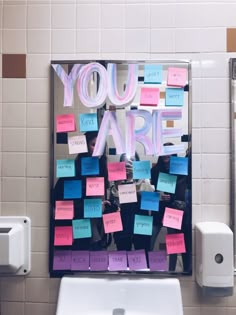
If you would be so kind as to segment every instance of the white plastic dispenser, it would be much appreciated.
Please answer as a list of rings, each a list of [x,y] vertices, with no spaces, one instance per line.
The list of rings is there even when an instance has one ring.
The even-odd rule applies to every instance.
[[[196,281],[203,290],[203,294],[211,296],[229,296],[233,295],[234,281],[233,234],[230,228],[226,224],[219,222],[200,222],[195,225],[196,262]]]

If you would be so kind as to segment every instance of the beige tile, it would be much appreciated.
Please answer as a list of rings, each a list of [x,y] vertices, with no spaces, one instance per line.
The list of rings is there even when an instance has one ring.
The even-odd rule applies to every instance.
[[[43,29],[41,28],[49,29],[50,27],[50,5],[37,5],[37,3],[33,3],[29,5],[28,5],[27,24],[27,28],[30,29]]]
[[[103,4],[101,8],[101,28],[117,29],[121,29],[120,28],[124,29],[125,21],[125,17],[124,19],[125,13],[124,15],[125,10],[125,6],[124,5],[116,4],[118,5],[112,4]]]
[[[143,29],[129,29],[131,30],[126,30],[125,39],[125,48],[126,52],[149,52],[150,41],[149,38],[149,30]]]
[[[26,302],[46,303],[50,302],[49,301],[49,281],[51,280],[44,278],[27,278],[26,281]]]
[[[27,152],[49,152],[49,129],[45,128],[28,128],[27,131]]]
[[[13,278],[7,277],[1,279],[1,301],[14,302],[24,302],[25,300],[25,278],[23,277],[15,277]]]
[[[200,306],[196,307],[185,307],[184,310],[184,314],[187,315],[201,315]]]
[[[24,103],[3,103],[3,109],[2,114],[3,124],[2,122],[3,127],[26,127],[26,104]]]
[[[98,53],[99,51],[99,30],[77,30],[76,37],[76,53]],[[89,41],[88,39],[89,37]]]
[[[7,177],[22,177],[26,176],[26,155],[25,153],[15,152],[3,152],[2,155],[2,176]]]
[[[3,88],[2,92],[3,96],[3,102],[10,103],[24,103],[26,100],[26,80],[24,79],[2,79],[2,83]]]
[[[100,28],[100,6],[96,4],[89,4],[83,5],[78,4],[77,7],[77,29],[92,29],[90,28],[96,29]]]
[[[122,53],[124,50],[125,44],[124,46],[125,34],[123,30],[103,30],[101,34],[101,52],[104,53]]]
[[[52,20],[52,29],[76,29],[76,9],[75,5],[71,4],[68,4],[70,5],[64,3],[64,4],[59,5],[55,5],[53,4],[51,8],[52,12],[51,14]]]
[[[24,310],[24,303],[16,302],[2,302],[1,305],[1,315],[10,315],[14,314],[21,315],[25,315]]]
[[[32,232],[31,236],[32,240],[31,238],[32,243],[31,244],[31,248],[32,252],[43,252],[46,254],[48,251],[49,237],[48,228],[38,227],[33,227],[31,231]],[[40,243],[39,241],[40,239]]]
[[[2,215],[7,216],[22,216],[26,215],[26,202],[2,202]]]
[[[43,53],[47,54],[50,53],[50,30],[28,30],[28,39],[27,52],[30,53],[34,53],[38,54]]]
[[[27,202],[49,202],[49,186],[48,179],[44,178],[28,178],[27,181]]]
[[[28,5],[32,5],[30,4],[35,5],[39,4],[38,5],[48,4],[49,5],[51,1],[52,0],[28,0]]]
[[[37,103],[45,102],[49,102],[50,96],[49,88],[49,84],[48,79],[40,78],[42,79],[27,79],[27,102],[39,102]]]
[[[47,278],[48,276],[48,260],[49,254],[47,253],[32,252],[31,257],[31,271],[29,275],[29,277],[38,278],[42,277],[43,278]]]
[[[51,305],[47,303],[26,303],[25,306],[25,314],[23,315],[33,315],[31,314],[38,315],[43,315],[41,314],[48,315],[55,315],[55,313],[52,313],[51,310]]]
[[[2,48],[3,53],[13,53],[22,54],[26,53],[26,30],[4,30],[2,31],[3,37],[2,41],[3,39],[2,45],[3,43],[3,50]]]
[[[27,153],[27,167],[26,176],[29,177],[49,177],[49,154],[47,153]]]
[[[48,54],[28,54],[27,57],[27,78],[49,78],[50,72],[50,55]]]
[[[60,282],[61,280],[57,278],[54,278],[50,279],[50,294],[49,298],[50,303],[57,303],[59,290]]]
[[[50,112],[49,103],[29,103],[27,104],[27,108],[26,119],[27,127],[40,127],[42,128],[49,127],[50,123]]]
[[[5,5],[3,8],[3,28],[6,29],[25,29],[26,27],[26,6],[18,5]]]
[[[27,2],[27,0],[2,0],[3,4],[6,5],[25,5]]]
[[[26,190],[25,184],[26,182],[25,178],[4,177],[3,177],[2,180],[2,201],[9,202],[25,202]]]
[[[74,53],[75,51],[76,31],[74,30],[52,30],[52,53]]]
[[[2,148],[3,152],[25,152],[26,148],[26,130],[22,128],[21,129],[17,128],[4,128],[2,131]]]
[[[44,202],[27,202],[27,206],[26,211],[27,214],[30,218],[32,227],[48,227],[49,225],[49,214],[50,208],[48,203]]]

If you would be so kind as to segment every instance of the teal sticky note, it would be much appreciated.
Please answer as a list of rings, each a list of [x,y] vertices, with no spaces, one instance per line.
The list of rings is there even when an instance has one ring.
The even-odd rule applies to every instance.
[[[74,177],[75,175],[75,161],[70,159],[66,159],[62,160],[57,160],[56,163],[56,176],[57,178],[66,177]]]
[[[87,218],[98,218],[102,216],[102,199],[96,198],[93,198],[89,199],[84,199],[84,217]]]
[[[65,180],[64,183],[64,199],[77,199],[82,197],[82,185],[81,180]]]
[[[98,157],[83,157],[85,158],[81,158],[81,175],[86,175],[84,176],[91,175],[98,175],[99,173],[99,161]]]
[[[170,174],[184,175],[188,175],[188,158],[184,157],[181,157],[171,156],[170,161]]]
[[[135,215],[134,228],[134,234],[148,235],[152,235],[152,231],[153,217],[151,216]]]
[[[142,161],[134,161],[132,162],[133,168],[133,179],[149,179],[151,177],[150,170],[150,161],[145,161],[146,160]]]
[[[165,105],[168,106],[183,106],[184,104],[184,89],[182,88],[166,88]]]
[[[176,186],[177,176],[164,173],[161,173],[160,171],[158,178],[157,186],[156,189],[163,192],[174,193],[175,193]]]
[[[77,220],[72,220],[73,234],[73,238],[76,239],[84,238],[88,238],[92,236],[91,230],[91,226],[90,219],[79,219]]]
[[[141,194],[141,208],[142,210],[146,210],[159,211],[159,193],[157,192],[152,192],[142,191]]]
[[[152,84],[150,83],[157,84],[161,84],[162,82],[162,77],[163,69],[161,65],[156,65],[148,64],[144,66],[144,83],[147,84]]]
[[[97,131],[98,129],[98,123],[97,114],[95,113],[84,113],[86,114],[81,114],[79,115],[80,129],[81,132],[93,131]]]

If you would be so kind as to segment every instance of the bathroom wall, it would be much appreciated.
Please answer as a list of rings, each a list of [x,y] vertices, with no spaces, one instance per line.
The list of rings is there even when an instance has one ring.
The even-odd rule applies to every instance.
[[[50,110],[49,95],[49,60],[67,59],[191,59],[193,68],[192,94],[193,128],[193,226],[197,221],[216,220],[229,224],[230,216],[230,129],[228,62],[230,57],[236,57],[236,15],[236,1],[171,0],[16,0],[0,0],[0,50],[1,54],[0,63],[0,124],[1,202],[0,214],[4,216],[9,215],[28,215],[32,221],[32,271],[27,277],[17,278],[0,278],[0,315],[42,315],[54,315],[60,279],[52,279],[48,277],[49,167],[49,114]],[[203,298],[198,289],[193,277],[181,277],[181,283],[185,315],[236,315],[236,294],[228,298]]]

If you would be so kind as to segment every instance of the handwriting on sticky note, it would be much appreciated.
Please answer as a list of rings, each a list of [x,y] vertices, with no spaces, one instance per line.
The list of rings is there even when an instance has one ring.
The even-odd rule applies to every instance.
[[[98,175],[99,173],[99,161],[98,157],[83,157],[81,160],[81,175],[85,176],[90,175]]]
[[[159,193],[157,192],[150,192],[142,191],[141,194],[141,208],[142,210],[146,210],[159,211]]]
[[[104,178],[102,177],[93,177],[89,178],[90,177],[86,178],[86,195],[89,196],[104,196]]]
[[[59,246],[72,245],[73,238],[72,237],[72,226],[56,226],[54,232],[54,244],[55,246]]]
[[[108,165],[108,179],[109,181],[124,180],[126,179],[126,171],[125,162],[109,162]]]
[[[152,216],[138,215],[136,213],[135,217],[134,226],[134,234],[148,235],[152,235],[152,230],[153,218]]]
[[[100,271],[107,270],[108,268],[108,255],[107,251],[91,251],[90,254],[90,270],[93,271]]]
[[[183,106],[184,104],[184,89],[182,88],[166,88],[165,105],[168,106]]]
[[[144,250],[134,250],[136,251],[131,251],[127,253],[128,255],[128,259],[129,269],[132,270],[138,270],[145,269],[147,268],[147,264],[145,252]]]
[[[72,251],[71,264],[71,270],[75,271],[77,270],[86,271],[84,270],[89,270],[89,251]]]
[[[98,126],[97,115],[96,113],[87,113],[83,114],[80,114],[79,119],[80,117],[80,131],[83,132],[92,131],[96,131],[98,130]]]
[[[66,177],[74,177],[75,175],[75,162],[74,160],[66,159],[64,160],[57,160],[56,163],[56,174],[57,178]]]
[[[58,220],[65,220],[72,219],[74,216],[74,205],[73,200],[67,200],[69,201],[64,200],[62,201],[56,201],[55,206],[55,219]]]
[[[54,250],[53,257],[53,270],[70,270],[71,268],[71,250]]]
[[[88,150],[85,136],[83,135],[79,136],[72,136],[68,137],[68,140],[69,154],[77,154],[81,153],[88,152]]]
[[[56,118],[56,131],[57,133],[66,132],[72,132],[76,130],[75,119],[74,115],[72,114],[64,114],[62,115],[57,115]]]
[[[167,271],[168,269],[167,259],[167,255],[166,251],[153,251],[148,253],[149,261],[150,272],[151,271]]]
[[[170,234],[166,235],[166,242],[167,254],[172,254],[185,253],[186,251],[184,238],[184,234],[182,233],[178,233],[176,234]]]
[[[124,203],[128,203],[137,202],[137,195],[136,188],[135,184],[126,184],[122,185],[118,185],[118,191],[120,204]]]
[[[158,178],[157,186],[157,190],[164,192],[175,193],[177,178],[177,176],[164,173],[160,172]]]
[[[146,88],[142,87],[141,90],[140,101],[140,105],[147,106],[157,106],[159,104],[160,94],[160,90],[157,88]]]
[[[170,67],[168,68],[167,81],[167,85],[170,86],[184,87],[186,83],[187,79],[187,69],[183,68]]]
[[[120,231],[124,230],[123,229],[120,212],[119,211],[117,212],[105,214],[103,216],[103,222],[105,233],[110,233]]]
[[[143,160],[145,161],[133,161],[133,179],[149,179],[151,177],[150,168],[150,161],[149,161]]]
[[[151,84],[151,83],[155,84],[162,83],[162,78],[163,68],[161,65],[157,65],[147,64],[148,65],[144,65],[144,83],[147,84]]]
[[[73,231],[73,235],[74,239],[87,238],[91,237],[92,236],[91,229],[91,224],[90,219],[77,219],[79,220],[74,220],[72,221]]]
[[[163,220],[163,226],[181,230],[183,215],[184,211],[171,208],[166,207],[165,210]]]
[[[97,198],[94,198],[90,199],[84,199],[84,217],[87,218],[98,218],[102,216],[102,199]]]
[[[183,157],[179,157],[171,156],[170,161],[170,172],[171,174],[184,175],[188,175],[188,158]]]
[[[127,270],[127,256],[126,251],[109,251],[108,255],[109,263],[109,270],[112,271],[123,271]]]

